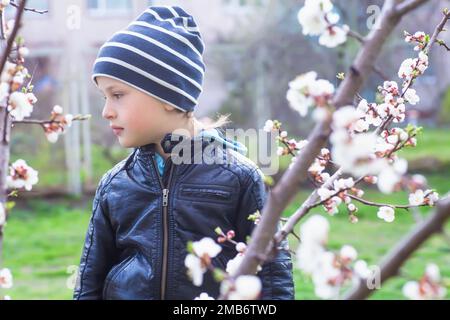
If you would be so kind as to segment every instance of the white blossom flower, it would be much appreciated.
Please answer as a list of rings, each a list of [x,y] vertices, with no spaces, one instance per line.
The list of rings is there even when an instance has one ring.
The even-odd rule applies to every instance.
[[[19,189],[24,188],[29,192],[34,184],[35,185],[38,181],[38,172],[26,164],[25,160],[19,159],[13,163],[10,167],[10,173],[7,179],[7,184],[9,188],[14,188]]]
[[[197,286],[201,286],[203,282],[203,274],[205,273],[206,269],[206,268],[202,263],[201,259],[196,256],[197,255],[192,254],[188,254],[186,257],[184,262],[189,276],[192,280],[194,285]]]
[[[301,242],[297,248],[296,255],[296,259],[298,268],[307,274],[312,274],[317,268],[319,262],[320,262],[319,258],[325,251],[321,244],[316,243],[311,241],[305,243]]]
[[[313,215],[302,224],[300,228],[300,238],[302,239],[302,243],[313,242],[313,243],[322,244],[322,245],[326,243],[328,239],[329,227],[330,229],[328,220],[324,217],[320,215]]]
[[[215,300],[214,298],[209,296],[208,293],[204,292],[202,292],[199,296],[194,299],[195,300]]]
[[[58,132],[52,131],[53,132],[46,133],[47,140],[51,143],[56,143],[59,137],[59,136]]]
[[[234,258],[229,260],[227,263],[226,268],[226,272],[231,276],[233,276],[237,271],[240,265],[244,258],[244,256],[242,253],[238,253]]]
[[[356,260],[357,256],[358,256],[357,252],[355,248],[349,245],[344,245],[340,250],[340,257],[345,260],[352,261]]]
[[[193,250],[193,251],[197,256],[201,258],[205,256],[205,255],[211,258],[215,257],[220,253],[222,249],[212,238],[206,237],[199,241],[193,242],[192,246]]]
[[[299,11],[297,17],[298,21],[302,27],[302,31],[304,35],[320,35],[326,28],[328,24],[325,18],[326,17],[326,13],[331,11],[333,7],[332,3],[328,0],[306,0],[304,5]]]
[[[264,125],[263,129],[265,132],[269,132],[270,133],[273,129],[274,131],[274,122],[271,120],[267,120]]]
[[[439,194],[436,192],[432,192],[432,190],[427,190],[426,189],[425,194],[429,194],[427,196],[428,204],[431,206],[435,205],[435,204],[439,199]]]
[[[0,269],[0,288],[8,289],[12,287],[13,285],[13,278],[11,272],[8,268],[2,268],[4,269]]]
[[[235,247],[236,251],[241,252],[241,253],[245,251],[247,247],[247,245],[246,244],[242,242],[238,242]]]
[[[404,60],[401,65],[398,72],[398,76],[403,79],[410,79],[415,68],[416,63],[413,58],[409,58],[405,60]]]
[[[409,204],[411,205],[418,206],[423,204],[425,200],[425,195],[423,190],[419,189],[409,195]]]
[[[324,30],[320,37],[319,38],[319,44],[329,48],[334,48],[347,41],[347,38],[348,26],[344,25],[343,27],[335,26],[330,26]]]
[[[410,89],[407,89],[404,95],[404,98],[412,105],[416,105],[420,100],[419,96],[416,94],[416,90],[414,89],[408,88]]]
[[[333,84],[327,80],[323,79],[318,79],[318,80],[311,82],[309,86],[309,92],[311,95],[316,97],[329,95],[333,94],[335,89]]]
[[[243,275],[238,277],[235,281],[234,286],[234,290],[230,292],[228,296],[229,300],[253,300],[257,299],[261,292],[262,286],[261,281],[258,276],[248,275]]]
[[[56,104],[53,108],[53,112],[56,114],[62,114],[63,112],[63,108],[61,106],[57,105]]]
[[[30,102],[26,94],[23,93],[18,91],[14,91],[10,96],[9,101],[8,110],[13,117],[18,121],[22,121],[25,117],[29,117],[33,111],[33,106]]]
[[[432,263],[428,263],[426,267],[425,274],[430,280],[434,282],[438,282],[441,281],[441,277],[439,268],[436,264]]]
[[[377,185],[380,191],[383,193],[387,194],[393,192],[395,186],[399,183],[401,179],[401,175],[397,172],[396,172],[394,167],[388,165],[379,173],[378,178]]]
[[[333,127],[337,129],[341,129],[350,127],[350,126],[364,116],[358,109],[356,109],[352,106],[345,106],[340,108],[335,112],[333,114]]]
[[[367,279],[371,274],[371,270],[369,269],[366,261],[362,260],[359,260],[355,262],[353,269],[355,274],[359,277],[363,279]]]
[[[383,207],[380,207],[377,214],[378,218],[385,220],[387,222],[393,222],[395,218],[395,212],[393,208],[391,207],[385,206],[381,206]]]
[[[30,51],[27,47],[21,47],[19,50],[19,54],[23,57],[27,57],[29,55]]]
[[[325,200],[329,199],[333,194],[333,191],[327,188],[322,187],[317,190],[317,192],[319,196],[322,201]]]

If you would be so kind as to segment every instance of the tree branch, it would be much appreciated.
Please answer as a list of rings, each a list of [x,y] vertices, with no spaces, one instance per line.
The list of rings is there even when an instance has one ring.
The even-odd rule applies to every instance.
[[[48,10],[36,10],[38,9],[24,7],[23,9],[26,11],[35,12],[33,13],[43,14],[48,13]],[[10,4],[12,6],[16,8],[20,8],[19,7],[15,2],[11,1]]]
[[[441,232],[442,229],[445,223],[450,216],[450,197],[448,196],[439,201],[434,213],[429,215],[429,217],[418,225],[391,250],[382,260],[380,264],[381,278],[381,284],[392,277],[398,275],[399,270],[406,260],[428,239],[434,234]],[[366,299],[376,289],[369,289],[365,280],[360,280],[344,297],[345,300],[355,300]]]
[[[407,1],[404,1],[398,4],[396,8],[396,13],[399,15],[404,15],[409,12],[426,3],[429,0],[411,0]]]
[[[414,205],[398,205],[388,204],[378,203],[366,200],[362,198],[352,195],[347,195],[351,198],[361,203],[365,204],[369,206],[381,207],[385,206],[399,209],[403,209],[407,210],[414,207],[424,206],[428,206],[426,204],[418,205],[420,206]]]
[[[309,143],[303,148],[291,168],[281,178],[280,182],[269,192],[267,200],[261,214],[261,220],[253,231],[250,244],[246,254],[236,273],[235,277],[246,274],[255,274],[258,266],[262,262],[259,258],[272,250],[272,241],[280,217],[283,211],[293,199],[298,190],[300,183],[304,181],[308,169],[328,139],[331,133],[331,115],[317,124],[308,138]],[[369,75],[385,41],[398,23],[402,15],[395,12],[395,6],[400,0],[386,0],[378,20],[378,27],[372,29],[360,50],[351,68],[351,72],[341,83],[333,100],[333,105],[337,108],[353,103],[353,98]]]

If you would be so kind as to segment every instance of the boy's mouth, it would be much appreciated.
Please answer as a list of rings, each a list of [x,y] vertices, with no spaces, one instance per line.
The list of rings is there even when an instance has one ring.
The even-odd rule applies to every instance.
[[[117,136],[121,134],[124,129],[124,128],[116,126],[111,126],[112,129],[114,134]]]

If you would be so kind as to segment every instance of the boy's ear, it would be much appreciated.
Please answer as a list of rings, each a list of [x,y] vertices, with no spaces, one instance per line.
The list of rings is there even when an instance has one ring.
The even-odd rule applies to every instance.
[[[164,107],[166,111],[170,112],[175,110],[175,107],[172,106],[166,103],[163,103],[163,107]]]

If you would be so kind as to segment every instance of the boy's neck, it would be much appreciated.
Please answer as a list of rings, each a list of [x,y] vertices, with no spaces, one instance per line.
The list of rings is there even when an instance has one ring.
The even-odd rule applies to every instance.
[[[189,123],[184,126],[178,127],[188,131],[190,135],[191,139],[192,138],[196,136],[200,133],[200,129],[201,129],[197,124],[196,126],[196,121],[190,121]],[[164,152],[163,147],[162,149],[161,143],[162,137],[160,141],[161,142],[156,143],[156,152],[158,152],[164,159],[165,160],[171,155],[169,154]],[[176,131],[174,129],[166,133],[168,133]]]

